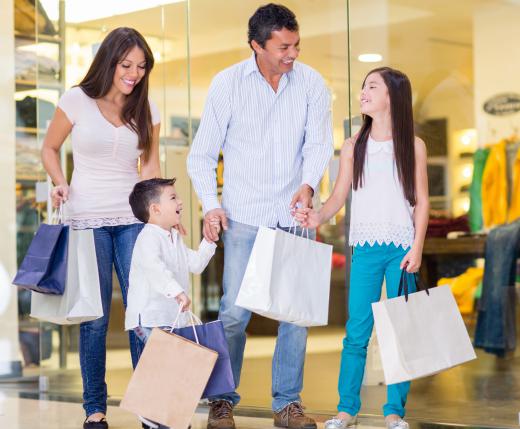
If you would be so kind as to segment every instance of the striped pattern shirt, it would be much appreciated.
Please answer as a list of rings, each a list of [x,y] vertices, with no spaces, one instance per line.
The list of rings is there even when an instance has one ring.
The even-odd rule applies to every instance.
[[[196,192],[202,203],[204,213],[212,209],[223,207],[230,220],[254,226],[289,226],[293,220],[288,207],[294,194],[302,184],[307,184],[316,189],[328,164],[333,151],[330,95],[320,74],[308,66],[301,63],[295,62],[291,71],[282,75],[276,93],[260,73],[254,54],[250,58],[222,71],[215,76],[210,87],[200,125],[196,134],[187,162],[188,172]],[[216,170],[219,154],[222,149],[224,160],[224,184],[221,207],[217,197]]]

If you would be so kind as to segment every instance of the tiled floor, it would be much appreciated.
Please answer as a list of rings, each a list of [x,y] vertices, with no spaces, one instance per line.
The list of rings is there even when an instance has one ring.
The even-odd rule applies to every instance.
[[[424,429],[432,422],[454,425],[465,425],[473,427],[518,427],[518,413],[520,409],[520,356],[512,356],[507,359],[499,359],[482,352],[478,352],[478,359],[465,365],[444,372],[438,375],[413,382],[407,406],[409,420]],[[339,365],[342,330],[329,330],[322,332],[313,332],[309,339],[305,370],[303,399],[308,411],[317,415],[322,421],[333,413],[337,400],[336,386]],[[37,428],[80,428],[83,413],[80,404],[58,404],[45,401],[36,402],[24,399],[17,402],[13,399],[20,395],[33,398],[38,397],[38,385],[28,382],[19,384],[0,384],[0,396],[8,395],[0,409],[4,411],[0,419],[0,429]],[[240,389],[243,408],[236,411],[240,414],[251,415],[252,409],[263,410],[259,415],[269,416],[271,359],[275,339],[267,336],[248,339]],[[129,366],[129,355],[127,350],[109,351],[107,378],[111,405],[117,405],[125,390],[131,373]],[[50,392],[53,399],[57,393],[68,400],[81,401],[81,380],[75,356],[72,352],[69,356],[72,369],[65,371],[55,371],[47,369],[43,372],[50,376]],[[373,385],[362,388],[363,412],[362,427],[382,426],[381,407],[385,400],[386,390],[384,386]],[[136,427],[133,417],[115,407],[110,410],[111,427]],[[245,419],[243,427],[272,427],[271,419],[258,421]],[[198,414],[199,422],[193,428],[204,427],[205,417]],[[46,425],[49,419],[56,419],[52,424]]]

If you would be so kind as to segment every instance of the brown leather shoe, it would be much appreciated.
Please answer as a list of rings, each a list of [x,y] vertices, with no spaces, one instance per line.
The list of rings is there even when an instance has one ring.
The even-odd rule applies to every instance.
[[[233,416],[233,407],[231,403],[227,401],[223,400],[218,400],[210,403],[210,408],[207,425],[207,429],[235,429],[235,424]]]
[[[288,404],[284,409],[283,408],[280,412],[274,413],[274,425],[278,427],[294,429],[316,429],[317,427],[316,422],[312,419],[306,416],[303,411],[302,405],[296,402]]]

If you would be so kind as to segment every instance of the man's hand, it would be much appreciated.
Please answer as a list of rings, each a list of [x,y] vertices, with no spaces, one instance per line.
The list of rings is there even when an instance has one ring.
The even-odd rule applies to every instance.
[[[183,292],[178,295],[175,298],[180,308],[181,312],[184,312],[190,309],[191,301],[190,299],[186,293]]]
[[[312,199],[314,192],[312,188],[306,184],[302,184],[299,189],[294,195],[291,201],[290,206],[291,211],[294,211],[299,202],[299,208],[312,208]]]
[[[203,226],[203,235],[205,239],[209,242],[213,242],[218,241],[219,237],[220,227],[221,226],[223,230],[227,230],[228,225],[227,222],[227,217],[225,212],[222,208],[219,208],[208,211],[204,217]]]

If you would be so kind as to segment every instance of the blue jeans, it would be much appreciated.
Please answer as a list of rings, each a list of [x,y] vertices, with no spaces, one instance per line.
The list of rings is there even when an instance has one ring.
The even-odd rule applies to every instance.
[[[518,256],[520,239],[520,220],[510,224],[497,227],[490,231],[486,241],[485,256],[485,265],[481,299],[479,303],[479,309],[474,341],[476,347],[482,348],[487,352],[503,357],[506,352],[516,349],[516,292],[515,288],[516,260]]]
[[[104,316],[93,321],[82,323],[80,327],[80,335],[79,350],[83,389],[84,407],[87,417],[97,412],[106,413],[107,405],[107,386],[105,381],[106,363],[106,338],[110,312],[112,293],[112,267],[115,266],[123,297],[123,303],[126,309],[129,273],[132,254],[136,239],[144,225],[138,224],[104,227],[94,229],[94,237],[97,259],[101,293]],[[131,330],[129,336],[132,361],[134,368],[142,350],[142,345]]]
[[[384,277],[386,281],[387,298],[397,297],[401,273],[400,266],[401,261],[408,251],[392,244],[388,245],[366,245],[354,247],[351,270],[349,298],[349,319],[346,326],[347,334],[343,342],[338,388],[340,399],[338,411],[354,415],[358,414],[361,406],[360,393],[365,367],[368,343],[372,332],[374,323],[371,304],[380,300]],[[383,408],[384,415],[396,414],[404,418],[406,400],[410,386],[410,382],[406,382],[387,386],[387,403]],[[410,282],[414,282],[413,276],[409,275]]]
[[[229,348],[231,362],[235,384],[239,386],[240,376],[246,339],[245,331],[251,316],[251,312],[235,305],[236,300],[258,230],[257,227],[228,220],[228,229],[223,233],[224,251],[223,295],[220,305],[219,318],[223,323]],[[275,412],[279,411],[291,403],[301,401],[300,395],[303,385],[303,374],[307,335],[307,328],[300,327],[289,323],[281,322],[279,326],[275,350],[272,363],[272,407]],[[209,399],[212,401],[219,400],[226,400],[235,406],[240,400],[240,395],[235,391]],[[289,228],[280,228],[286,230]]]

